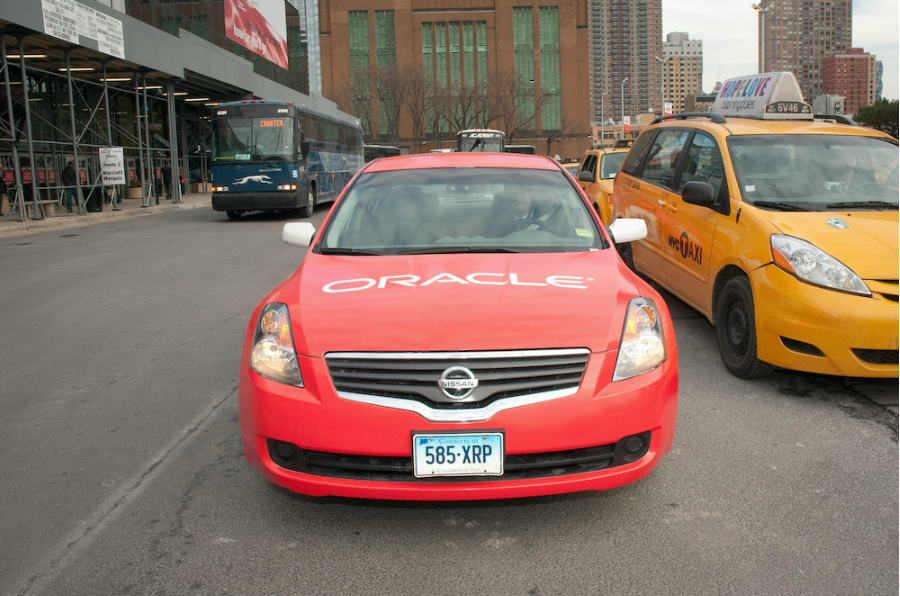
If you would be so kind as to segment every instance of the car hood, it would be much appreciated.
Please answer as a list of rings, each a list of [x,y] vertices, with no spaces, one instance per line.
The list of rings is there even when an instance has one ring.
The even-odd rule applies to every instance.
[[[634,277],[617,258],[613,249],[588,252],[543,254],[482,254],[394,256],[330,256],[308,253],[302,264],[281,288],[276,299],[289,305],[296,349],[301,355],[320,356],[332,351],[438,351],[582,348],[598,351],[613,349],[619,344],[627,302],[639,293]]]
[[[762,211],[764,215],[784,234],[808,241],[849,267],[863,279],[897,279],[898,265],[898,211],[854,211],[803,213]]]

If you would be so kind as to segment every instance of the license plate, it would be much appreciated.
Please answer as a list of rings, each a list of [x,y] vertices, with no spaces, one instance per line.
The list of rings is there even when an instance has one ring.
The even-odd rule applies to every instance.
[[[474,434],[413,434],[413,451],[414,473],[416,477],[463,476],[481,476],[502,475],[504,458],[503,435],[500,431]]]

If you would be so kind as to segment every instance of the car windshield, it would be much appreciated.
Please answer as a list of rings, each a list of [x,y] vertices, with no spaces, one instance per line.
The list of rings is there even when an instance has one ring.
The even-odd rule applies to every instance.
[[[604,154],[601,161],[601,179],[614,179],[628,153],[627,151],[626,151]]]
[[[416,254],[470,252],[542,252],[583,251],[606,247],[605,241],[580,194],[562,171],[521,169],[475,168],[431,168],[362,173],[335,209],[318,250],[326,254]]]
[[[773,135],[751,136],[730,136],[728,146],[744,200],[759,207],[780,210],[823,211],[837,209],[898,209],[898,144],[877,137],[838,135]]]

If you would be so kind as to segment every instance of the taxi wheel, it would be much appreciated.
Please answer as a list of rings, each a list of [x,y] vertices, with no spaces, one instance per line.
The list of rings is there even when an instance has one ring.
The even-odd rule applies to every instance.
[[[757,345],[753,299],[750,283],[746,277],[735,277],[725,284],[716,306],[716,332],[720,354],[723,362],[728,370],[737,377],[747,379],[763,377],[772,373],[774,367],[757,359]]]

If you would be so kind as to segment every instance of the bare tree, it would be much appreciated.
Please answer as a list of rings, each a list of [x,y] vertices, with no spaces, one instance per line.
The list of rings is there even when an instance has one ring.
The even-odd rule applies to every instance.
[[[335,101],[341,109],[357,117],[363,130],[365,142],[371,142],[374,138],[372,111],[372,83],[368,71],[361,69],[351,69],[349,80],[345,82]]]
[[[460,130],[487,126],[490,120],[488,116],[486,90],[485,85],[462,82],[452,90],[451,101],[451,122],[455,130]]]
[[[445,129],[449,127],[450,121],[449,114],[452,106],[450,90],[445,85],[426,82],[425,105],[425,120],[427,128],[431,130],[439,146],[442,140]]]
[[[553,152],[551,148],[553,143],[561,142],[564,139],[571,133],[571,126],[566,115],[561,115],[560,128],[547,131],[547,154],[552,156]]]
[[[374,72],[372,80],[378,103],[378,130],[373,132],[376,137],[387,137],[387,141],[392,144],[396,144],[399,139],[399,123],[401,108],[400,82],[396,66],[378,67]]]
[[[545,98],[544,94],[535,94],[533,82],[525,81],[513,72],[505,69],[494,74],[490,84],[490,115],[492,120],[497,122],[506,134],[507,142],[511,144],[516,137],[527,131],[534,131],[536,126],[536,118],[542,107]]]
[[[409,116],[412,127],[412,139],[414,148],[413,152],[418,152],[419,148],[424,141],[426,129],[427,102],[426,97],[426,83],[423,69],[414,67],[409,67],[401,70],[398,74],[398,91],[400,99],[400,104],[404,112]]]

